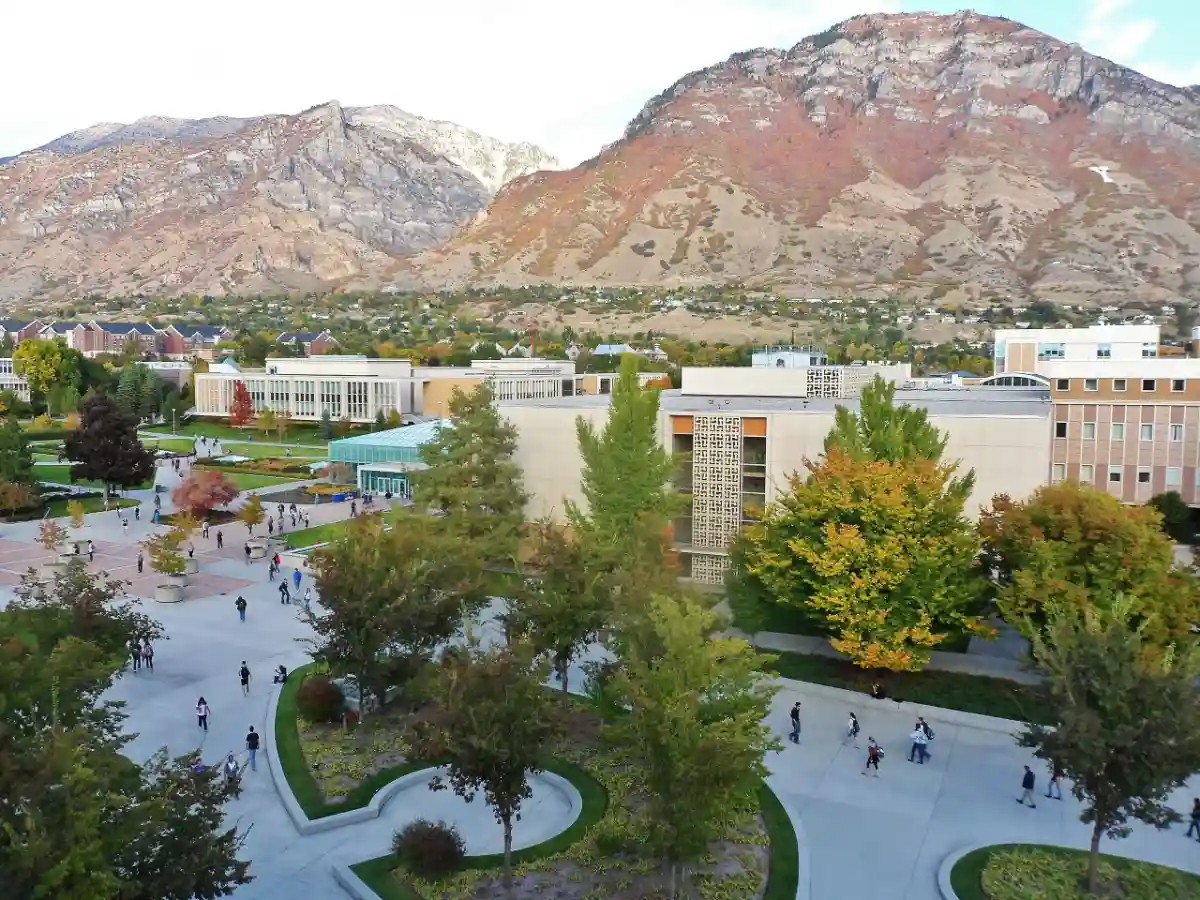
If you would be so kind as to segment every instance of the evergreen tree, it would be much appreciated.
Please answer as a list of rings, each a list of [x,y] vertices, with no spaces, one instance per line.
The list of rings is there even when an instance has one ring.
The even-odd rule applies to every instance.
[[[449,403],[449,424],[439,430],[437,438],[421,447],[419,455],[428,468],[413,473],[416,500],[424,507],[441,511],[441,524],[451,533],[477,548],[485,560],[491,562],[510,562],[518,554],[526,500],[521,469],[513,459],[517,443],[517,429],[502,418],[493,404],[493,395],[490,385],[481,382],[469,395],[456,390]]]
[[[161,391],[163,383],[148,367],[139,364],[137,368],[141,369],[141,378],[139,388],[138,404],[136,412],[140,420],[152,420],[158,411]]]
[[[332,440],[334,436],[333,421],[328,409],[323,409],[320,417],[319,432],[322,439],[327,440]]]
[[[36,485],[32,456],[27,439],[15,416],[4,416],[3,424],[0,428],[0,482],[30,486]]]
[[[136,366],[129,364],[122,369],[118,382],[116,394],[116,404],[121,411],[130,415],[136,415],[140,400],[141,379]]]
[[[154,457],[142,444],[137,435],[137,423],[134,417],[122,411],[106,394],[94,394],[85,401],[80,426],[65,438],[64,445],[67,458],[75,463],[71,470],[72,478],[103,481],[106,498],[112,485],[131,487],[152,477],[154,469]]]

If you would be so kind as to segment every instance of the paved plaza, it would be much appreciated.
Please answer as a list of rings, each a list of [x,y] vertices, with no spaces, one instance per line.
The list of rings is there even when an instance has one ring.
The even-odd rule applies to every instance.
[[[1051,842],[1086,847],[1089,834],[1074,800],[1044,800],[1046,770],[1038,764],[1037,809],[1016,804],[1023,764],[1034,762],[997,723],[912,708],[794,682],[784,682],[770,720],[786,748],[769,759],[772,785],[800,828],[801,888],[798,899],[936,900],[938,867],[947,854],[967,844],[1015,841]],[[267,718],[272,672],[279,663],[292,669],[305,663],[307,627],[298,619],[295,606],[280,605],[276,584],[268,584],[266,560],[244,565],[241,547],[247,531],[239,522],[225,526],[226,549],[218,553],[214,538],[194,540],[200,569],[182,604],[153,603],[154,574],[136,578],[136,543],[151,531],[148,501],[125,533],[114,512],[89,515],[88,525],[98,536],[95,561],[90,567],[132,581],[131,592],[145,599],[145,611],[162,621],[170,638],[156,645],[155,672],[125,673],[111,693],[128,704],[128,728],[139,735],[128,751],[139,759],[163,746],[178,754],[198,747],[205,761],[216,764],[231,750],[241,754],[248,725],[262,733],[267,754],[273,753],[273,730]],[[256,880],[235,892],[238,900],[334,899],[346,896],[332,878],[332,864],[349,864],[386,853],[393,831],[414,817],[442,818],[460,825],[473,853],[500,851],[501,830],[480,800],[468,806],[448,792],[433,794],[419,787],[398,794],[377,819],[306,836],[296,833],[260,753],[258,771],[246,773],[243,796],[229,802],[229,816],[246,834],[244,852]],[[1129,840],[1106,843],[1106,849],[1200,873],[1200,844],[1185,839],[1183,825],[1161,833],[1137,825]],[[36,543],[37,522],[0,526],[0,602],[4,602],[23,571],[47,555]],[[516,831],[517,847],[535,843],[566,826],[564,805],[554,792],[538,788]],[[841,746],[844,722],[852,709],[862,721],[861,745],[873,735],[887,750],[879,779],[861,776],[865,751]],[[928,765],[909,764],[907,736],[919,710],[937,731]],[[787,741],[788,709],[801,699],[803,730],[799,746]],[[346,517],[348,503],[314,507],[313,524]],[[197,727],[193,708],[202,694],[212,709],[208,734]],[[242,696],[236,671],[244,659],[253,673],[249,697]],[[1182,813],[1200,790],[1200,778],[1193,790],[1180,790],[1173,803]],[[239,622],[233,601],[240,592],[250,602],[246,622]]]

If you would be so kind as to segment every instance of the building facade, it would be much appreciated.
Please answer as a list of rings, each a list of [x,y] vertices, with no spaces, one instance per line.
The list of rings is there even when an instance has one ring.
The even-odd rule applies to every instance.
[[[30,401],[30,389],[26,376],[15,373],[14,362],[12,358],[0,358],[0,391],[12,391],[17,397],[26,402]]]
[[[993,375],[1012,373],[1043,374],[1042,365],[1061,361],[1076,362],[1135,361],[1160,356],[1160,332],[1158,325],[1106,325],[1066,329],[997,329],[994,334],[993,359]]]

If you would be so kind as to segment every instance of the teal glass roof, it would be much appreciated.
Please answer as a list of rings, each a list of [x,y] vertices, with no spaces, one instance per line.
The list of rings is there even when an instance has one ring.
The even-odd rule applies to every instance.
[[[450,419],[441,419],[333,441],[329,444],[329,462],[343,462],[355,464],[363,464],[389,462],[420,462],[419,450],[421,446],[435,440],[441,427],[450,427]]]

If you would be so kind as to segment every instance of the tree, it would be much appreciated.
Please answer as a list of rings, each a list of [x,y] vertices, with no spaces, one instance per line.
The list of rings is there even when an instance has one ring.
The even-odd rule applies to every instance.
[[[185,399],[177,389],[170,387],[165,393],[159,407],[159,414],[164,423],[169,423],[173,429],[185,421],[188,413],[192,407],[191,403]]]
[[[980,531],[983,542],[982,571],[996,574],[991,586],[1002,616],[1009,622],[1028,629],[1040,627],[1053,607],[1109,606],[1118,595],[1128,597],[1135,615],[1146,622],[1145,643],[1162,647],[1189,634],[1192,624],[1200,621],[1200,590],[1192,573],[1175,567],[1173,540],[1163,533],[1158,511],[1148,506],[1127,506],[1106,492],[1074,481],[1043,486],[1021,503],[1001,495],[981,514]]]
[[[234,427],[241,427],[250,421],[254,414],[252,400],[244,382],[239,381],[234,383],[232,397],[229,408],[229,414],[230,424]]]
[[[276,428],[279,439],[282,443],[285,439],[292,422],[292,413],[285,409],[279,411],[276,415]]]
[[[141,387],[144,379],[143,373],[144,367],[131,364],[126,364],[122,370],[118,382],[116,396],[116,405],[124,412],[132,416],[136,416],[139,408]]]
[[[257,493],[251,493],[237,514],[240,521],[247,525],[248,533],[252,534],[255,526],[259,525],[265,520],[266,516],[261,498]]]
[[[1163,530],[1177,543],[1189,544],[1196,538],[1196,532],[1191,508],[1177,491],[1168,491],[1151,497],[1147,504],[1157,510],[1162,519]]]
[[[66,530],[56,522],[50,519],[44,519],[39,523],[38,542],[44,549],[51,553],[57,553],[64,545],[68,536]]]
[[[213,470],[193,469],[172,492],[172,501],[177,508],[187,510],[200,519],[217,507],[228,505],[240,492],[240,489],[221,472]]]
[[[386,426],[386,419],[382,409],[378,409],[376,413],[374,420],[373,430],[377,432],[384,430]]]
[[[736,578],[762,591],[771,601],[811,613],[835,634],[830,644],[860,666],[919,671],[929,660],[928,653],[952,631],[979,631],[980,585],[975,571],[978,540],[972,525],[963,517],[963,499],[952,478],[953,467],[922,459],[897,462],[854,459],[835,447],[819,462],[807,462],[809,479],[794,473],[784,494],[756,522],[745,527],[735,549]]]
[[[323,409],[321,413],[319,427],[319,433],[322,439],[327,440],[332,440],[334,436],[333,424],[330,413],[328,409]]]
[[[353,427],[353,423],[348,415],[343,415],[337,421],[333,423],[333,434],[334,438],[344,438],[350,433]]]
[[[0,427],[0,481],[32,487],[37,483],[30,447],[24,431],[20,426],[14,415],[4,416],[3,423]]]
[[[650,846],[668,865],[672,898],[676,895],[676,877],[679,865],[704,853],[712,840],[719,838],[732,810],[751,801],[766,772],[764,754],[781,748],[765,721],[775,689],[764,672],[772,658],[758,653],[742,638],[714,637],[718,616],[685,599],[656,594],[645,609],[644,618],[623,634],[619,644],[622,665],[611,684],[619,703],[630,711],[606,728],[612,736],[630,749],[647,796],[645,811]]]
[[[163,391],[164,384],[148,367],[142,364],[137,365],[142,371],[142,378],[139,390],[137,409],[137,414],[140,419],[148,421],[153,419],[159,409],[161,395]]]
[[[420,447],[420,456],[427,468],[413,474],[415,495],[421,506],[441,512],[441,525],[464,541],[478,547],[485,560],[491,562],[513,560],[518,553],[526,499],[521,470],[514,460],[517,438],[516,428],[502,418],[494,406],[491,386],[483,381],[468,395],[456,389],[449,402],[449,425],[439,428],[437,438]]]
[[[393,409],[388,412],[386,419],[388,429],[401,427],[403,423],[400,411]]]
[[[479,792],[503,828],[503,884],[508,893],[512,888],[512,826],[520,817],[521,804],[532,795],[528,776],[543,771],[551,748],[561,732],[561,723],[555,714],[552,695],[542,686],[548,671],[545,663],[535,662],[531,648],[520,644],[483,650],[474,645],[442,667],[433,692],[444,714],[438,728],[425,738],[427,754],[444,758],[448,774],[432,779],[431,790],[450,789],[470,803]]]
[[[71,469],[72,478],[79,480],[95,480],[103,482],[106,499],[112,486],[132,487],[152,477],[154,470],[154,457],[141,443],[137,435],[137,423],[133,417],[121,411],[106,394],[94,394],[84,402],[81,427],[65,436],[64,446],[67,457],[76,464]]]
[[[34,507],[38,501],[38,493],[29,485],[4,481],[0,481],[0,511],[6,515],[12,515],[18,510]]]
[[[527,638],[537,652],[548,654],[561,681],[563,706],[568,703],[568,672],[571,661],[598,637],[598,633],[609,623],[611,608],[610,596],[601,575],[596,572],[581,542],[570,537],[562,529],[543,521],[536,530],[533,553],[525,565],[526,576],[523,586],[511,601],[509,613],[512,629]]]
[[[255,423],[258,430],[266,437],[277,427],[278,421],[277,417],[274,411],[268,407],[264,407],[258,414]]]
[[[642,389],[638,380],[636,357],[628,353],[621,361],[620,375],[615,382],[607,420],[600,433],[580,416],[575,424],[583,465],[580,488],[586,501],[586,510],[568,502],[566,509],[571,528],[589,545],[606,558],[610,567],[628,572],[640,567],[651,575],[662,571],[668,531],[673,518],[683,508],[683,498],[668,488],[676,464],[658,440],[659,392]]]
[[[1200,696],[1194,687],[1200,664],[1195,644],[1189,638],[1152,662],[1135,604],[1128,598],[1117,598],[1107,604],[1054,609],[1043,629],[1033,629],[1034,657],[1046,674],[1059,719],[1050,726],[1029,725],[1018,740],[1021,746],[1032,748],[1037,757],[1059,765],[1070,781],[1072,793],[1085,807],[1080,820],[1092,826],[1087,890],[1100,894],[1097,868],[1101,838],[1126,838],[1131,818],[1162,829],[1181,818],[1168,804],[1170,793],[1187,782],[1200,755]]]
[[[876,375],[862,392],[857,413],[842,405],[836,406],[834,427],[826,437],[824,448],[826,454],[836,447],[852,459],[897,462],[919,460],[941,461],[948,437],[929,423],[927,410],[904,404],[897,406],[894,401],[896,386]],[[974,487],[974,472],[968,472],[965,477],[953,482],[953,488],[965,499]]]
[[[74,352],[60,339],[52,340],[33,339],[20,341],[13,353],[14,369],[16,373],[25,375],[33,392],[44,396],[53,385],[60,383],[74,383],[78,380],[79,372]]]
[[[394,516],[389,530],[380,516],[365,515],[353,520],[343,536],[317,551],[309,558],[325,612],[319,615],[307,610],[305,616],[317,636],[310,642],[314,658],[327,665],[334,674],[355,677],[363,696],[374,695],[384,702],[387,688],[411,675],[423,660],[458,629],[464,612],[483,599],[481,567],[470,546],[429,526],[426,518],[401,511]]]
[[[85,522],[85,509],[81,500],[72,500],[67,503],[67,508],[70,520],[71,526],[76,529],[82,528]]]
[[[152,570],[162,575],[175,576],[183,575],[186,570],[186,561],[181,551],[185,538],[184,532],[176,527],[169,531],[156,534],[139,543],[149,557]]]

